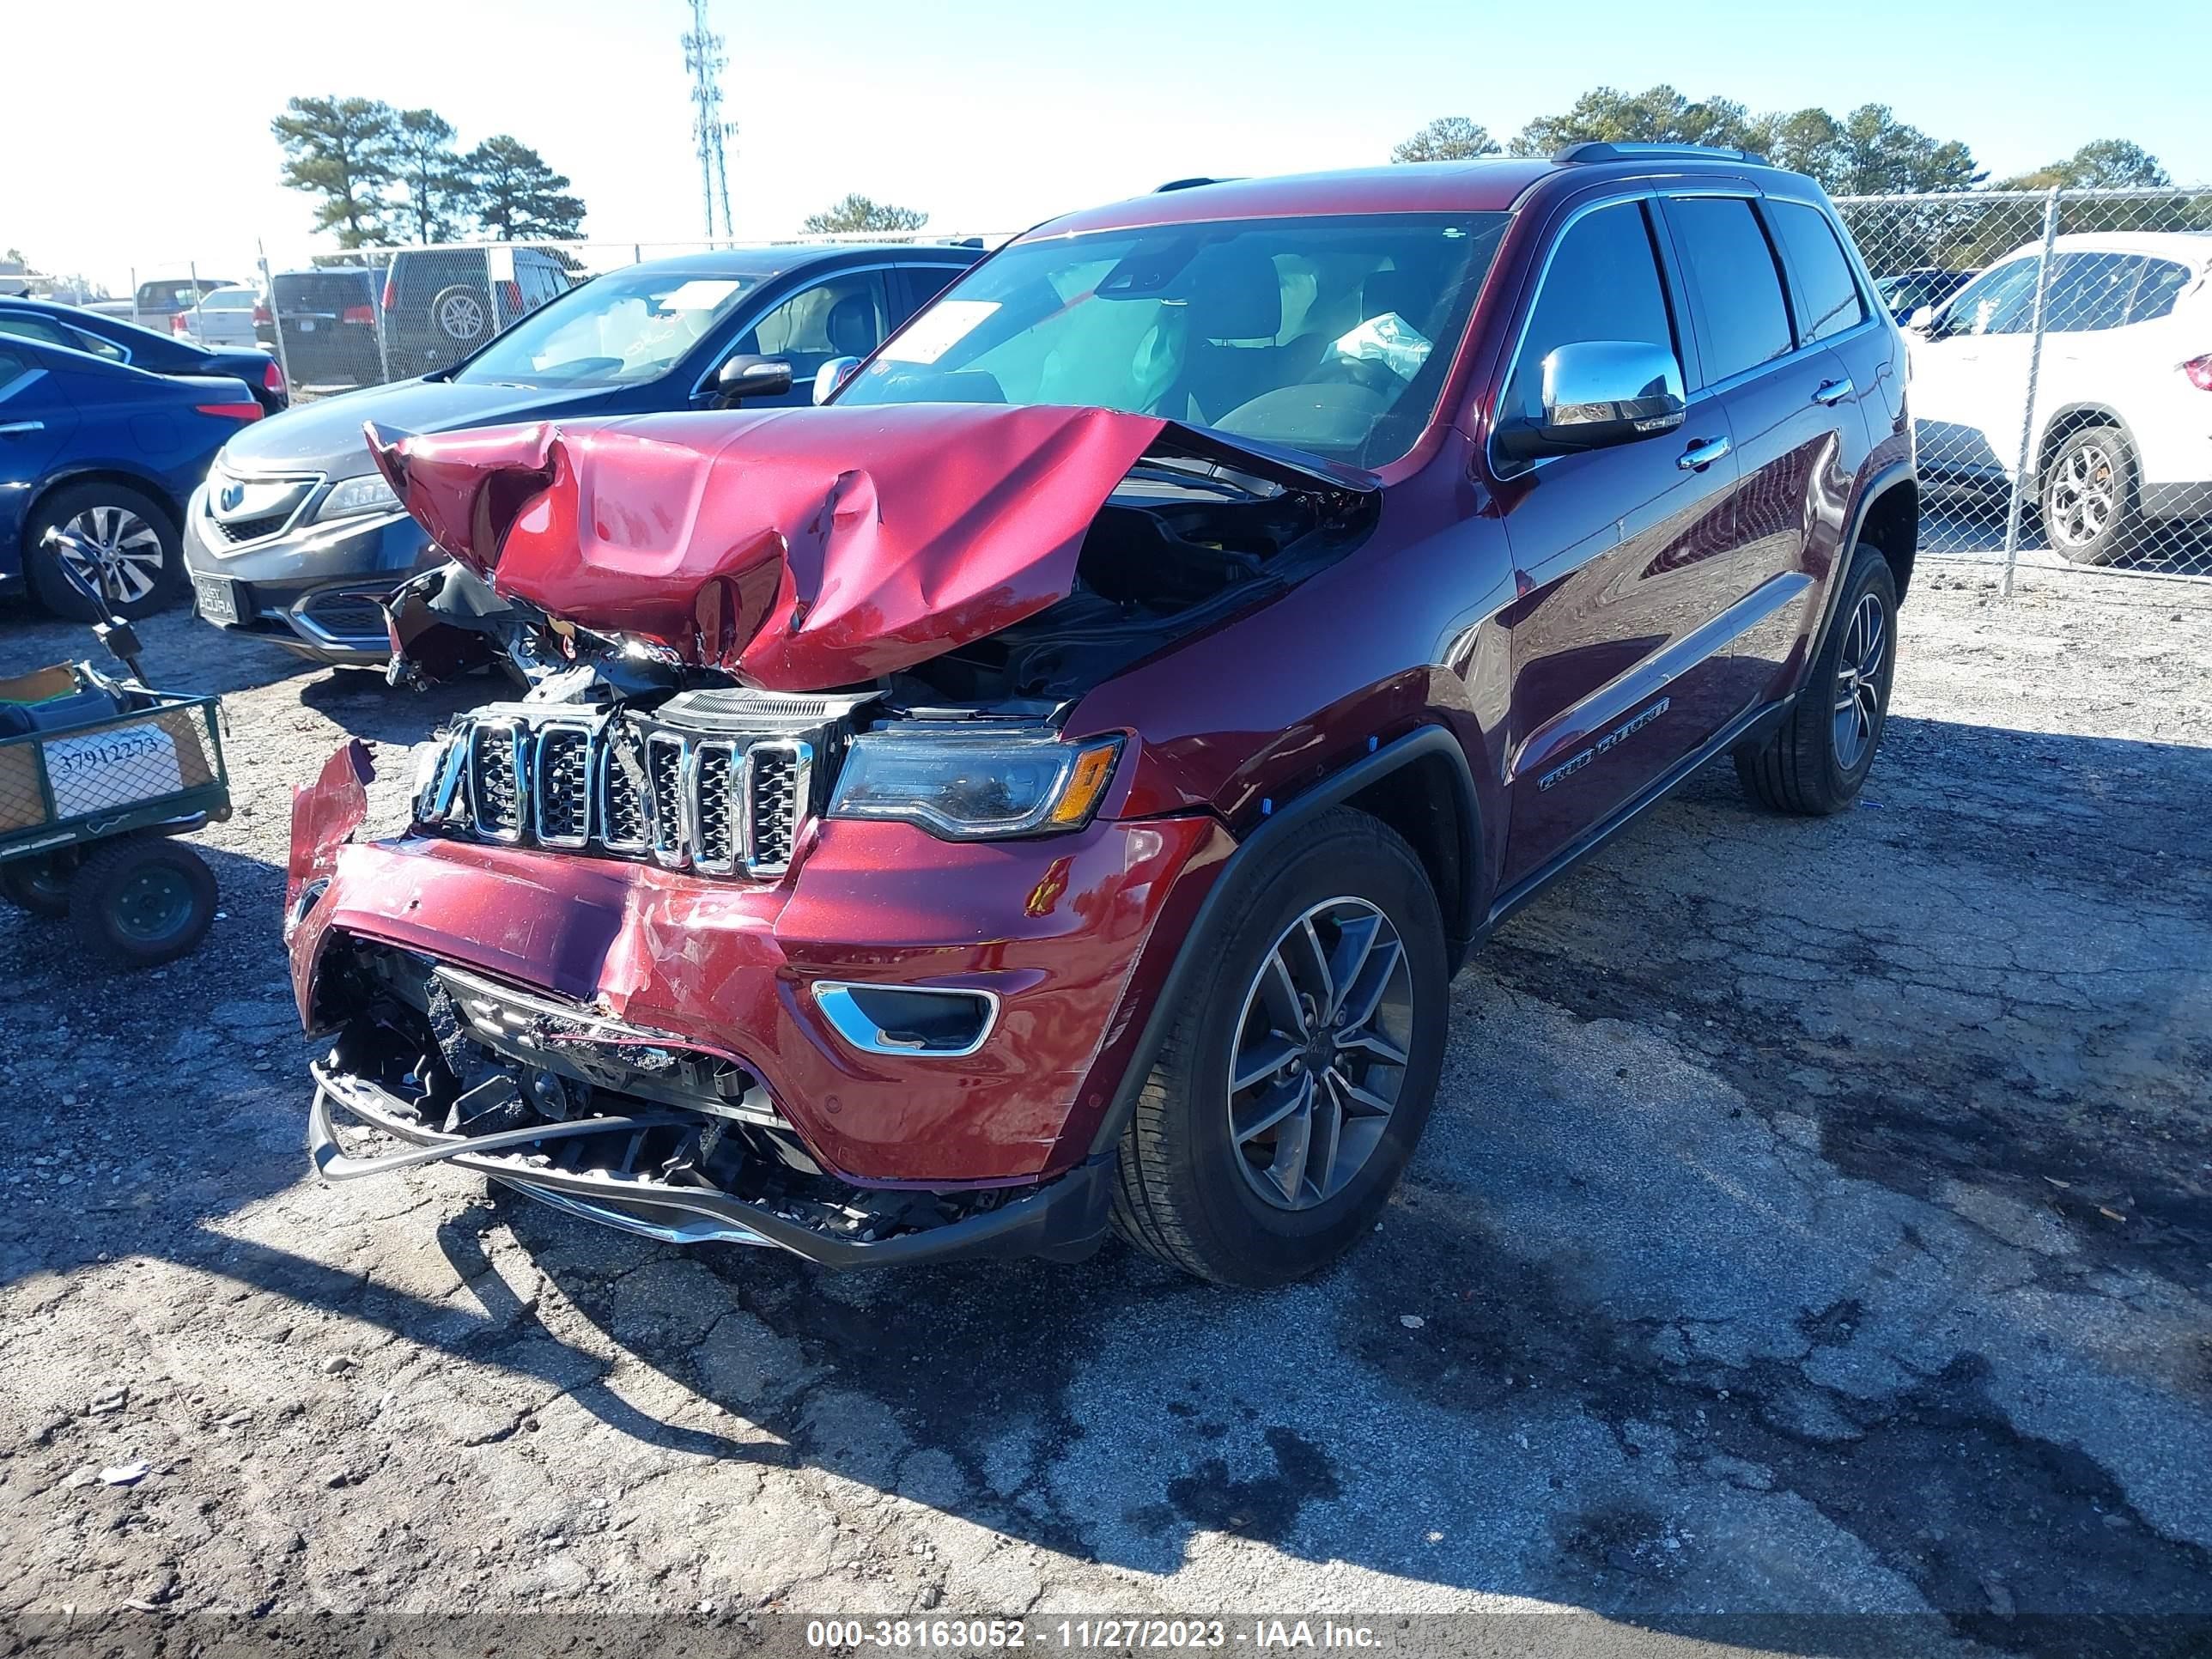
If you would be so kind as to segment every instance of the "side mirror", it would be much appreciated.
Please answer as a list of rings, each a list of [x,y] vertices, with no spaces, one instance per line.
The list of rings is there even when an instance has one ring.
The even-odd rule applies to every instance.
[[[1932,336],[1936,314],[1933,306],[1923,304],[1911,309],[1904,319],[1903,327],[1916,333]]]
[[[789,392],[793,384],[793,374],[787,361],[741,353],[725,361],[714,377],[717,406],[733,407],[745,398],[779,396]]]
[[[834,357],[824,362],[817,371],[813,383],[812,401],[817,405],[826,404],[858,367],[860,360],[853,356]]]
[[[1501,430],[1500,449],[1515,459],[1523,460],[1612,446],[1675,430],[1685,422],[1686,400],[1680,368],[1670,349],[1644,342],[1592,341],[1564,344],[1546,356],[1542,367],[1542,410],[1540,418]]]

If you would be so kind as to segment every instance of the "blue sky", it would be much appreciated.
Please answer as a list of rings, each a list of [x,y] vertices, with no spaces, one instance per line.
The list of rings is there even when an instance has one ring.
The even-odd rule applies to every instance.
[[[736,137],[731,179],[739,234],[790,234],[803,215],[852,190],[924,209],[945,231],[1012,228],[1182,174],[1271,173],[1383,161],[1392,143],[1437,114],[1468,114],[1502,137],[1594,85],[1671,83],[1692,97],[1721,93],[1760,109],[1884,102],[1924,131],[1966,140],[1996,175],[2043,163],[2101,136],[2131,137],[2159,155],[2179,181],[2212,183],[2212,128],[2202,92],[2212,19],[2204,0],[2137,0],[2110,9],[1975,0],[1888,7],[1584,1],[1572,5],[1119,1],[1112,6],[913,0],[714,0],[730,60],[723,82]],[[280,264],[310,252],[308,199],[280,188],[267,122],[292,93],[345,92],[437,108],[472,140],[507,131],[539,148],[590,204],[589,234],[625,241],[697,235],[700,209],[678,39],[689,15],[681,0],[299,0],[254,8],[113,0],[87,9],[14,0],[0,28],[11,72],[0,116],[0,237],[47,268],[85,269],[120,287],[130,268],[240,267],[260,238]],[[99,73],[17,71],[83,64],[90,52]]]

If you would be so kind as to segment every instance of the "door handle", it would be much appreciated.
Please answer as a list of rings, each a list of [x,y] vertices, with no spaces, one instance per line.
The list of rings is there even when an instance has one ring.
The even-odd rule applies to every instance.
[[[1813,401],[1824,405],[1832,406],[1853,396],[1855,390],[1852,380],[1847,375],[1843,377],[1825,381],[1813,392]]]
[[[1696,440],[1678,459],[1678,467],[1685,471],[1699,471],[1727,455],[1732,448],[1731,440],[1724,435],[1711,438]]]
[[[34,420],[0,423],[0,436],[16,436],[43,431],[45,428],[45,422]]]

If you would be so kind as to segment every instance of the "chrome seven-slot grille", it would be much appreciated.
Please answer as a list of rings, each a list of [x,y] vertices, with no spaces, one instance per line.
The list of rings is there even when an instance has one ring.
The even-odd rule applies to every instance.
[[[787,870],[809,801],[815,753],[811,744],[795,738],[747,738],[654,729],[641,732],[617,720],[531,719],[501,715],[471,719],[454,734],[417,813],[424,823],[469,829],[488,840],[607,852],[709,873],[781,874]]]

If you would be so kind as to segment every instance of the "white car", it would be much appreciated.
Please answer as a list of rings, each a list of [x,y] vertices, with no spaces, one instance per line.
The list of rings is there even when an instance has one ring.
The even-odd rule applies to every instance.
[[[258,343],[255,329],[256,311],[266,309],[258,289],[242,284],[215,288],[171,318],[172,333],[211,349],[252,349]]]
[[[2076,563],[2103,564],[2125,553],[2154,550],[2169,538],[2171,520],[2212,519],[2212,234],[2139,232],[2061,235],[2055,242],[2029,446],[2029,485],[2053,549]],[[2009,485],[2021,452],[2040,243],[2022,246],[1985,269],[1937,309],[1916,312],[1906,327],[1920,475],[1929,486]]]

